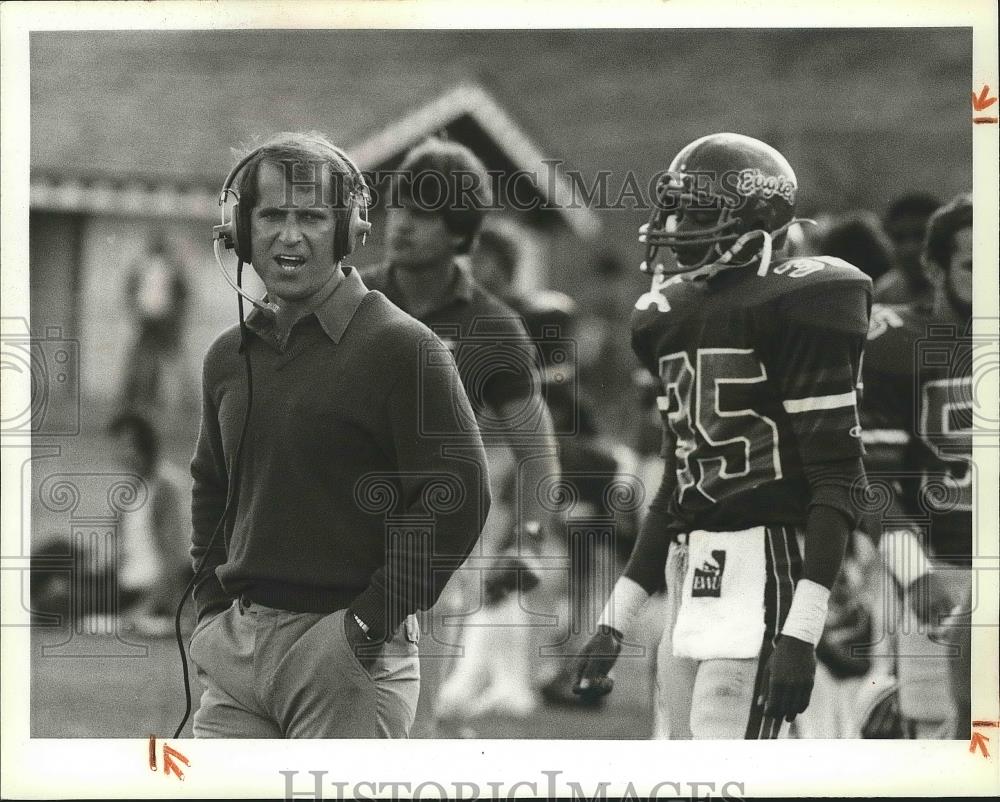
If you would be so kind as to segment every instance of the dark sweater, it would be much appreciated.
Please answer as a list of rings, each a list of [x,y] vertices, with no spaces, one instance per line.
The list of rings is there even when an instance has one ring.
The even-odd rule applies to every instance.
[[[217,536],[194,594],[200,618],[242,594],[263,604],[295,611],[328,612],[349,606],[380,636],[390,638],[406,615],[434,604],[449,577],[471,551],[491,505],[483,446],[451,355],[430,330],[395,307],[380,293],[366,290],[355,269],[346,268],[347,277],[317,310],[297,322],[282,351],[261,315],[250,315],[249,352],[253,368],[253,409],[238,471],[238,502],[225,538]],[[238,327],[232,327],[212,344],[204,361],[202,425],[193,461],[192,556],[197,565],[223,512],[232,464],[246,409],[246,377]]]

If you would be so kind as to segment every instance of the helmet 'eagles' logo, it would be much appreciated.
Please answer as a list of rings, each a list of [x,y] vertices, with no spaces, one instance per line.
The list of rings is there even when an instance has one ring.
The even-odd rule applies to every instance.
[[[794,204],[796,187],[794,183],[783,176],[766,175],[758,168],[749,168],[740,171],[736,191],[744,197],[759,195],[764,198],[770,198],[776,195],[783,198],[790,204]]]

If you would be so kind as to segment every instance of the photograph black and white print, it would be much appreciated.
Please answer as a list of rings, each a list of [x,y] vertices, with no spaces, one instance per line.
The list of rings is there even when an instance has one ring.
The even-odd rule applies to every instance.
[[[4,5],[3,286],[4,699],[15,699],[12,798],[47,786],[38,762],[65,754],[92,793],[418,798],[552,796],[659,798],[837,792],[997,790],[998,381],[996,12],[985,2],[815,10],[792,0],[769,7],[730,0],[715,11],[684,3],[526,4],[342,3],[105,3]],[[105,744],[125,774],[101,779],[91,766]],[[864,754],[856,777],[836,771]]]

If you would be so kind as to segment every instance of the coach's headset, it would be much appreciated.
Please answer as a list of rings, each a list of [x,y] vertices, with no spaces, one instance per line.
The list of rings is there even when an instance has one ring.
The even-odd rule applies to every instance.
[[[237,497],[238,475],[243,447],[251,415],[253,399],[253,382],[243,301],[247,300],[271,319],[279,312],[275,302],[255,299],[242,289],[242,268],[252,260],[251,209],[233,185],[246,166],[263,152],[281,143],[269,142],[251,151],[236,164],[225,179],[218,201],[221,211],[221,223],[213,227],[213,250],[218,265],[226,281],[238,294],[241,351],[245,359],[247,382],[247,403],[244,420],[234,458],[229,471],[227,497],[224,509],[190,581],[186,587],[175,612],[175,635],[180,653],[187,708],[173,738],[179,738],[191,712],[191,697],[189,673],[181,628],[181,617],[184,605],[199,579],[205,562],[219,534],[224,528]],[[363,246],[372,227],[368,219],[370,192],[362,172],[345,152],[320,137],[306,137],[299,140],[304,144],[314,145],[328,152],[333,158],[329,163],[345,167],[352,185],[348,190],[345,208],[337,212],[333,259],[338,263],[351,253],[359,239]],[[238,260],[235,282],[229,275],[223,263],[222,247],[234,251]],[[231,196],[235,200],[230,219],[226,220],[226,206]]]
[[[236,292],[266,314],[274,316],[278,308],[276,304],[255,299],[242,289],[239,278],[234,282],[223,264],[221,247],[234,251],[241,265],[252,262],[251,213],[247,200],[241,197],[233,185],[245,167],[263,151],[275,145],[271,143],[256,148],[241,159],[232,169],[225,180],[218,201],[221,212],[221,223],[213,227],[213,249],[217,263],[225,279]],[[341,149],[318,137],[309,137],[304,141],[326,150],[347,168],[352,185],[349,189],[345,209],[338,211],[333,258],[338,262],[352,253],[358,240],[364,245],[372,226],[368,219],[370,192],[362,172],[350,157]],[[230,219],[226,220],[226,205],[231,195],[235,200]]]

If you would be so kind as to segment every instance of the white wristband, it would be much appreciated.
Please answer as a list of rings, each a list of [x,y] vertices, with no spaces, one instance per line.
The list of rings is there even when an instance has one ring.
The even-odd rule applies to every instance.
[[[816,646],[822,635],[827,615],[828,600],[830,595],[830,590],[819,584],[807,579],[800,579],[796,586],[790,609],[784,625],[781,630],[781,634],[793,637]]]
[[[932,571],[930,562],[917,536],[911,531],[904,529],[887,531],[883,534],[879,544],[879,550],[886,568],[905,591],[913,582]]]
[[[624,634],[648,599],[648,593],[635,581],[627,577],[622,576],[617,581],[612,594],[603,611],[599,624],[609,626]]]

